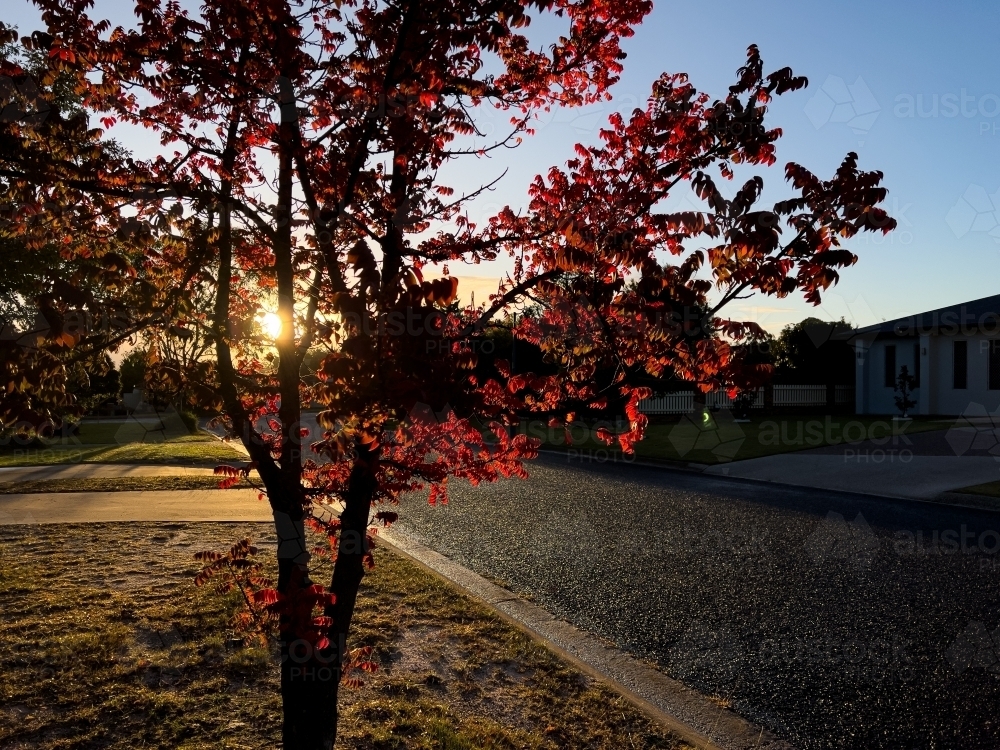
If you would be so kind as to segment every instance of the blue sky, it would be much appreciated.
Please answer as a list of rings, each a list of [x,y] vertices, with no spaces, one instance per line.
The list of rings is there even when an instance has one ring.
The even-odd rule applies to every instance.
[[[808,314],[849,320],[861,325],[1000,292],[1000,228],[1000,187],[1000,78],[995,58],[1000,28],[1000,4],[983,2],[933,3],[922,0],[875,2],[818,2],[811,0],[706,1],[681,0],[660,4],[626,46],[626,69],[610,104],[550,113],[522,148],[484,163],[467,163],[451,178],[458,187],[510,170],[498,189],[478,202],[472,213],[488,214],[502,204],[523,205],[531,177],[571,157],[575,142],[592,143],[612,109],[629,110],[645,101],[651,82],[663,71],[689,73],[694,84],[714,97],[724,95],[751,42],[758,44],[769,70],[788,65],[811,80],[808,89],[784,96],[772,105],[771,124],[784,128],[776,167],[765,174],[770,197],[784,197],[781,165],[797,160],[824,178],[830,175],[848,150],[858,151],[862,168],[883,170],[890,195],[887,207],[901,224],[893,235],[855,239],[850,247],[861,257],[817,310],[796,299],[776,300],[757,297],[740,302],[732,315],[753,319],[774,332]],[[7,3],[3,21],[19,25],[22,32],[36,27],[34,8],[22,0]],[[96,10],[125,25],[133,22],[130,2],[99,0]],[[489,276],[492,272],[482,265],[467,272],[452,266],[457,276]],[[532,29],[538,35],[549,29],[547,24]],[[494,117],[499,130],[505,119]]]
[[[780,198],[781,166],[792,160],[827,178],[850,149],[859,152],[861,168],[883,170],[890,195],[887,207],[900,223],[892,235],[855,239],[850,246],[860,257],[818,310],[797,299],[778,300],[754,297],[735,311],[774,331],[809,314],[851,320],[860,325],[1000,292],[1000,229],[995,239],[988,230],[1000,225],[1000,77],[995,58],[1000,27],[1000,4],[981,2],[831,2],[768,0],[753,2],[685,0],[659,4],[627,46],[626,70],[615,91],[616,103],[643,102],[651,81],[662,71],[687,72],[696,86],[714,96],[724,96],[750,43],[758,44],[769,70],[787,65],[810,79],[809,88],[777,99],[771,109],[771,122],[785,130],[778,147],[778,163],[764,179]],[[512,181],[522,185],[541,163],[568,158],[573,141],[592,141],[600,124],[598,116],[572,119],[577,113],[558,113],[525,150],[520,168],[511,172]]]

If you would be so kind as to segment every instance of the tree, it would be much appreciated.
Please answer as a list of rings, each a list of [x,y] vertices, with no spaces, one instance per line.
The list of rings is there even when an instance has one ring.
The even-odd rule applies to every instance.
[[[0,256],[3,260],[3,272],[0,276],[0,360],[8,377],[30,372],[37,385],[32,394],[26,389],[9,387],[0,405],[0,429],[46,434],[58,425],[54,415],[75,416],[118,394],[115,368],[101,347],[80,347],[69,356],[70,345],[79,341],[86,323],[78,314],[80,302],[88,297],[96,299],[107,291],[105,269],[84,254],[63,253],[51,235],[43,236],[44,214],[39,215],[38,234],[28,243],[15,224],[34,221],[29,215],[13,221],[17,207],[9,201],[0,203]],[[74,74],[50,70],[46,51],[15,44],[11,35],[4,35],[0,43],[0,122],[42,128],[47,120],[79,120],[86,116]],[[57,297],[72,301],[76,310],[65,316],[58,312]],[[106,144],[108,153],[124,153],[111,139]]]
[[[798,323],[784,327],[772,347],[777,377],[787,382],[814,384],[853,384],[855,375],[854,352],[845,334],[853,329],[845,320],[833,322],[807,317]]]
[[[904,365],[901,368],[898,376],[894,384],[894,391],[898,393],[894,398],[897,408],[900,410],[902,418],[908,419],[908,409],[917,405],[917,402],[911,398],[913,389],[916,387],[916,379],[908,372],[908,367]]]
[[[99,357],[92,358],[87,366],[76,360],[69,371],[69,381],[66,389],[74,398],[83,412],[91,412],[108,401],[117,402],[121,394],[120,374],[106,353]]]
[[[652,8],[646,0],[320,2],[316,0],[207,0],[196,17],[158,0],[137,1],[138,28],[130,31],[87,16],[88,0],[38,0],[47,29],[20,40],[27,49],[46,51],[42,90],[58,76],[71,76],[98,128],[85,118],[4,121],[0,130],[0,172],[6,201],[18,207],[4,232],[37,249],[55,235],[65,257],[85,256],[106,267],[108,295],[73,302],[70,288],[52,291],[50,307],[63,317],[80,307],[93,319],[115,321],[57,344],[73,350],[115,347],[139,330],[197,327],[213,343],[214,361],[194,392],[246,446],[255,467],[265,487],[279,537],[277,590],[258,594],[279,619],[282,658],[283,738],[285,748],[329,748],[335,739],[339,678],[356,661],[347,646],[358,588],[371,555],[373,524],[390,524],[399,495],[426,486],[431,502],[443,501],[454,478],[477,483],[526,474],[523,463],[536,455],[537,442],[506,429],[527,416],[567,426],[581,409],[623,411],[629,428],[598,435],[628,452],[643,435],[642,380],[671,373],[703,390],[746,388],[762,375],[736,347],[762,339],[760,327],[720,316],[727,303],[752,291],[779,296],[801,293],[813,304],[856,257],[840,243],[861,231],[890,231],[880,173],[860,171],[852,153],[828,181],[793,163],[784,168],[795,197],[762,208],[763,178],[756,174],[726,199],[708,170],[730,181],[738,168],[772,166],[780,131],[764,125],[770,99],[807,85],[787,67],[767,75],[755,46],[724,99],[712,101],[680,75],[663,75],[654,83],[647,107],[611,117],[598,145],[579,145],[575,159],[533,180],[527,210],[506,209],[478,225],[463,210],[479,191],[458,195],[440,177],[445,164],[499,154],[516,145],[543,108],[586,104],[606,97],[622,68],[621,42]],[[518,317],[514,337],[534,344],[557,374],[531,373],[498,359],[488,377],[476,373],[478,344],[527,300],[539,305],[539,315]],[[491,262],[511,255],[514,268],[487,304],[460,306],[448,264]],[[28,412],[56,412],[17,360],[5,370],[14,387],[0,412],[5,424]],[[136,159],[107,147],[115,126],[147,127],[163,146],[156,158]],[[335,553],[328,587],[311,581],[307,522],[327,533]],[[531,15],[555,14],[567,30],[538,52],[523,33]],[[475,116],[482,105],[511,115],[510,132],[495,143],[484,143]],[[669,213],[662,206],[671,189],[689,184],[706,204],[706,211]],[[308,447],[299,438],[301,408],[319,403],[324,438]],[[275,308],[282,327],[274,342],[262,341],[254,319]],[[302,378],[302,361],[321,345],[328,349],[314,383]],[[205,293],[212,299],[211,315],[201,316],[189,300]],[[425,278],[427,265],[440,267],[443,278]],[[5,75],[24,73],[10,62]]]
[[[205,396],[204,383],[214,381],[214,342],[206,333],[205,322],[210,319],[214,301],[204,288],[200,293],[189,298],[188,320],[182,323],[152,330],[149,336],[150,342],[146,353],[144,379],[150,395],[159,404],[172,404],[181,410],[198,409]]]
[[[120,372],[121,387],[123,393],[130,393],[135,389],[142,389],[145,385],[147,365],[148,350],[141,348],[136,348],[123,357]]]
[[[33,299],[45,289],[45,280],[39,272],[39,268],[54,267],[60,262],[56,247],[49,246],[40,251],[29,251],[18,242],[7,239],[0,243],[0,256],[4,261],[4,272],[0,277],[0,326],[9,325],[16,325],[23,329],[29,328],[35,321],[36,312]]]

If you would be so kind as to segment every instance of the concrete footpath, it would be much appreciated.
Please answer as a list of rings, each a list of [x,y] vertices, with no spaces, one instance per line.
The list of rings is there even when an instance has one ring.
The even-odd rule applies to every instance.
[[[257,491],[250,489],[226,490],[151,491],[147,492],[87,492],[19,494],[0,494],[0,525],[26,525],[60,523],[121,522],[141,522],[272,521],[269,504],[259,499]]]

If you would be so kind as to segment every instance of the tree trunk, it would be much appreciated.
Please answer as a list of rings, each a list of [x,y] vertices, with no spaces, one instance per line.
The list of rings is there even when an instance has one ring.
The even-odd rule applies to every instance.
[[[282,743],[283,750],[330,750],[335,743],[338,718],[337,702],[340,679],[338,652],[336,647],[317,653],[308,642],[301,639],[283,639],[281,646],[281,691],[283,710]]]
[[[344,511],[341,516],[341,531],[336,562],[334,568],[330,589],[337,599],[326,614],[334,619],[330,640],[339,644],[343,654],[353,618],[357,595],[364,573],[364,560],[369,550],[367,537],[371,508],[376,488],[377,455],[367,452],[356,459],[351,473]]]
[[[376,487],[374,468],[377,458],[369,453],[355,461],[341,518],[341,529],[335,565],[329,590],[337,599],[324,613],[333,620],[329,635],[331,647],[318,652],[306,641],[291,636],[281,638],[281,691],[283,706],[283,724],[282,741],[284,750],[331,750],[336,740],[338,716],[337,702],[349,634],[358,592],[364,573],[364,558],[368,551],[367,532],[371,505]],[[302,524],[275,512],[275,522],[279,537],[279,591],[286,591],[293,585],[311,585],[307,579],[295,579],[303,571],[299,549],[308,557],[303,530],[300,543],[298,537]]]
[[[300,638],[290,631],[290,618],[285,613],[280,624],[281,690],[283,708],[282,745],[285,750],[327,750],[332,747],[336,724],[336,697],[339,678],[336,654],[318,653],[307,639]],[[301,511],[297,518],[280,510],[274,510],[276,532],[278,537],[278,589],[283,595],[311,584],[308,575],[309,554]]]

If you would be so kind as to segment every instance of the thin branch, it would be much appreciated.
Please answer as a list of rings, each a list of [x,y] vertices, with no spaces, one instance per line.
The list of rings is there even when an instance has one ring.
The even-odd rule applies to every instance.
[[[565,272],[558,269],[554,269],[524,280],[509,290],[477,319],[474,323],[469,324],[460,332],[456,338],[464,338],[481,329],[484,324],[489,322],[493,316],[523,295],[529,290],[540,283],[562,276]]]

